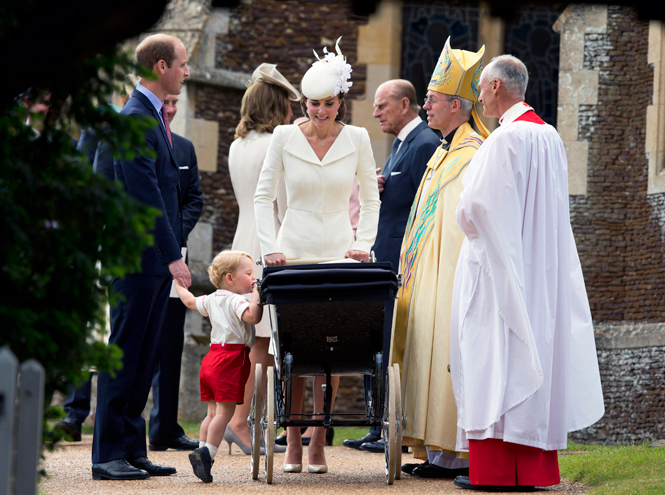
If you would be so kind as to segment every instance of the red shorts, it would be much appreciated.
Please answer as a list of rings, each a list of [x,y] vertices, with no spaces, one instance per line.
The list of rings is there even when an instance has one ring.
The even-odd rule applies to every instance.
[[[249,377],[251,368],[249,356],[250,348],[243,344],[211,344],[209,353],[204,357],[200,372],[200,381],[201,401],[216,401],[214,402],[233,401],[242,404],[244,400],[245,385]]]
[[[538,448],[506,442],[499,439],[487,439],[483,440],[469,440],[469,476],[471,484],[478,485],[513,486],[519,485],[536,486],[550,486],[560,483],[558,456],[558,451],[546,451]]]

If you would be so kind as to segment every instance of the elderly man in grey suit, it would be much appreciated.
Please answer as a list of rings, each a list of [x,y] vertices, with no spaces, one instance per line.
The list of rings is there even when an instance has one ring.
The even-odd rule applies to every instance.
[[[440,143],[440,139],[419,116],[415,88],[409,81],[401,79],[387,81],[378,87],[375,95],[373,116],[378,119],[383,132],[395,136],[391,153],[378,179],[381,196],[381,206],[376,240],[373,249],[378,261],[388,261],[392,263],[394,271],[398,271],[400,250],[409,214],[416,194],[429,160]],[[343,446],[374,452],[384,452],[384,443],[381,437],[381,427],[370,428],[370,433],[359,439],[344,440]],[[387,365],[390,347],[390,335],[389,331],[384,334],[384,367]],[[385,318],[392,319],[392,314],[387,314]]]

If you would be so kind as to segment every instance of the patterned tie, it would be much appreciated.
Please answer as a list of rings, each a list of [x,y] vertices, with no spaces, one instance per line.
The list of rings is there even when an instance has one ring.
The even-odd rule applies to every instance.
[[[163,120],[167,135],[172,148],[172,141],[169,123],[169,120],[167,112],[165,111],[165,107],[163,104],[161,110],[161,115]]]
[[[400,139],[396,138],[393,143],[390,157],[389,161],[384,169],[383,174],[385,177],[389,177],[396,163],[396,157],[400,143],[402,142]]]

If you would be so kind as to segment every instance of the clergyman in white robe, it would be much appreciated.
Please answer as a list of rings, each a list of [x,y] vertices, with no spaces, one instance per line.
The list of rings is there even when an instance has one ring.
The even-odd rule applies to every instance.
[[[579,259],[570,223],[566,156],[562,141],[554,128],[544,123],[524,101],[514,105],[502,115],[499,128],[490,135],[468,166],[457,214],[458,223],[465,236],[456,270],[451,319],[451,346],[450,369],[458,412],[457,451],[470,450],[470,483],[504,485],[496,480],[474,481],[474,445],[482,445],[486,453],[514,443],[534,459],[535,472],[547,454],[556,467],[556,480],[549,484],[558,483],[558,463],[555,450],[567,448],[567,433],[592,425],[603,416],[604,407],[590,310]],[[504,464],[500,454],[487,456],[484,470],[511,468],[510,459]],[[517,484],[544,486],[543,479],[518,477]]]

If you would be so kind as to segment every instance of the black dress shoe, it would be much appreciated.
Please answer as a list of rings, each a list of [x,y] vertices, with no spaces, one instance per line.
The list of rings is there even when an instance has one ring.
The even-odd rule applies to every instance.
[[[368,451],[374,453],[385,453],[385,443],[383,438],[373,442],[365,442],[360,446],[360,450]]]
[[[104,463],[92,464],[92,478],[95,480],[129,480],[146,479],[150,477],[150,474],[146,471],[142,469],[138,469],[130,464],[126,459],[118,459]]]
[[[215,461],[211,459],[207,446],[196,449],[188,455],[192,466],[194,474],[205,483],[210,483],[214,480],[211,474],[211,468]]]
[[[146,457],[139,457],[132,459],[128,459],[128,462],[137,469],[141,469],[145,471],[152,476],[166,476],[177,473],[174,467],[163,465],[158,465],[153,463]]]
[[[450,469],[438,466],[434,464],[426,463],[428,464],[423,464],[413,469],[411,474],[423,478],[442,478],[453,479],[459,476],[468,476],[469,472],[469,468]]]
[[[55,424],[56,427],[60,427],[66,435],[70,437],[72,442],[81,442],[81,425],[75,421],[69,418],[65,418]]]
[[[429,464],[428,460],[427,460],[423,463],[413,463],[405,464],[401,466],[401,471],[407,474],[411,475],[414,469],[418,467],[424,466]]]
[[[277,445],[286,446],[287,444],[287,436],[285,435],[280,435],[275,438],[275,444]]]
[[[506,486],[484,485],[473,485],[471,484],[468,476],[459,476],[454,479],[454,484],[460,488],[484,491],[507,492],[525,492],[534,490],[534,486],[526,486],[522,485],[518,486]]]
[[[360,449],[362,444],[370,442],[375,442],[381,439],[381,435],[376,435],[371,432],[359,439],[345,439],[342,443],[343,446],[352,448],[356,449]]]
[[[149,440],[149,451],[164,451],[170,448],[171,449],[182,451],[192,451],[199,447],[199,442],[195,440],[190,439],[184,435],[180,437],[169,441],[165,441]]]

